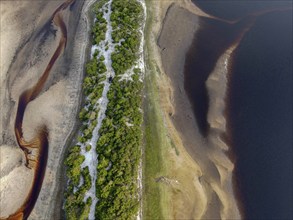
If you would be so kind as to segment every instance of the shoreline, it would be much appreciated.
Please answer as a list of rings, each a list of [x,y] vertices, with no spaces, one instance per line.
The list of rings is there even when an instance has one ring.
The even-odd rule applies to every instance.
[[[195,120],[191,105],[186,95],[183,83],[184,78],[183,73],[183,67],[185,60],[185,55],[189,49],[194,37],[195,31],[196,19],[201,19],[197,14],[198,8],[186,7],[187,1],[179,3],[170,1],[162,7],[163,2],[159,7],[152,5],[153,13],[157,13],[154,19],[156,23],[152,33],[154,38],[158,40],[159,47],[153,43],[149,43],[148,47],[152,49],[151,56],[155,57],[156,61],[150,59],[149,66],[153,61],[157,67],[156,80],[159,97],[153,97],[160,100],[160,107],[157,107],[163,121],[164,131],[167,137],[161,137],[161,141],[168,141],[167,149],[163,148],[160,150],[166,162],[162,162],[162,166],[168,167],[166,161],[172,161],[172,168],[170,167],[158,172],[179,183],[183,185],[189,192],[185,194],[180,186],[163,187],[160,191],[168,194],[162,197],[172,196],[172,200],[176,200],[177,205],[168,202],[164,205],[166,210],[171,213],[164,218],[191,218],[195,219],[202,218],[239,218],[239,213],[237,207],[231,201],[235,200],[231,185],[230,177],[234,166],[230,160],[224,155],[228,147],[221,141],[219,147],[217,143],[220,139],[219,135],[225,127],[225,121],[221,112],[222,106],[217,114],[215,110],[222,101],[221,97],[213,97],[218,100],[214,107],[213,114],[209,113],[209,121],[214,127],[213,132],[216,136],[206,138],[202,138],[199,133]],[[221,63],[225,63],[225,58],[221,56],[217,62],[219,67],[210,76],[221,73]],[[209,93],[213,90],[215,80],[215,75],[208,80],[212,90]],[[179,211],[179,203],[184,203],[184,212]],[[175,188],[182,192],[175,194],[169,189]],[[193,194],[196,201],[194,204],[189,196]],[[191,169],[187,170],[192,165],[194,172],[190,172]],[[187,208],[192,205],[192,211]],[[186,172],[189,176],[182,176]],[[155,87],[149,91],[154,91]],[[207,14],[203,17],[209,17]],[[162,55],[162,64],[160,61]],[[172,172],[172,178],[169,177]]]
[[[74,126],[68,137],[66,138],[66,142],[64,146],[67,146],[64,151],[59,166],[60,166],[59,173],[55,176],[59,176],[58,185],[59,186],[56,190],[56,202],[55,206],[59,208],[57,209],[54,208],[55,211],[53,215],[53,219],[65,218],[65,212],[63,208],[64,204],[64,194],[66,187],[68,179],[66,172],[66,168],[64,164],[65,159],[70,147],[73,146],[76,141],[81,123],[80,122],[78,117],[78,113],[80,110],[86,98],[83,94],[82,89],[80,86],[78,106]],[[90,33],[91,29],[90,28],[93,24],[92,20],[93,15],[91,12],[91,7],[97,0],[93,0],[87,1],[85,0],[82,7],[81,15],[86,22],[86,28],[87,30],[85,48],[86,49],[82,50],[86,52],[80,54],[84,54],[83,63],[83,79],[85,72],[85,68],[84,70],[85,65],[90,58],[91,45],[90,42]]]
[[[62,210],[64,200],[63,199],[64,195],[63,195],[66,183],[64,180],[66,180],[66,173],[64,163],[64,159],[71,143],[76,135],[77,130],[79,123],[77,119],[79,110],[84,98],[82,94],[82,90],[81,83],[83,79],[84,75],[84,70],[85,62],[90,58],[87,54],[89,50],[89,37],[88,30],[89,32],[90,23],[87,14],[89,12],[83,13],[84,9],[86,11],[95,0],[89,1],[87,6],[87,0],[83,1],[81,6],[82,10],[80,13],[78,23],[77,30],[73,39],[72,51],[70,52],[74,55],[74,54],[79,55],[79,61],[80,65],[78,66],[79,70],[79,79],[80,83],[78,83],[76,94],[74,97],[78,97],[76,104],[74,116],[73,125],[70,129],[67,136],[63,139],[65,140],[62,146],[64,146],[60,154],[60,158],[58,166],[56,173],[55,181],[56,187],[52,193],[54,195],[52,201],[52,207],[49,211],[53,213],[47,215],[52,219],[63,217]],[[76,61],[73,57],[71,63],[76,62]],[[78,45],[82,41],[82,46]],[[82,28],[83,24],[86,27]],[[87,29],[85,31],[81,29]]]
[[[168,8],[174,1],[162,2],[158,7],[156,4],[150,3],[149,7],[151,11],[148,20],[148,27],[146,36],[147,40],[145,53],[147,62],[146,78],[147,100],[148,102],[145,107],[147,109],[145,117],[146,122],[146,137],[144,173],[144,190],[145,194],[144,203],[144,214],[145,218],[163,218],[167,219],[174,218],[192,218],[199,219],[207,201],[202,188],[199,183],[199,178],[202,174],[200,169],[185,150],[181,138],[169,118],[174,112],[172,95],[173,91],[168,78],[164,73],[160,59],[160,50],[156,43],[162,28],[161,26]],[[148,191],[154,191],[159,198],[148,193]],[[189,170],[195,170],[190,174]],[[161,158],[156,159],[159,154]],[[151,149],[156,147],[156,151]]]
[[[203,16],[197,13],[197,9],[186,8],[184,4],[176,3],[175,4],[170,1],[170,6],[166,11],[166,15],[161,21],[162,27],[159,33],[158,42],[161,52],[158,52],[158,58],[161,54],[163,68],[160,69],[162,75],[165,71],[167,78],[160,76],[161,80],[158,84],[161,90],[161,109],[165,113],[164,118],[167,123],[166,127],[171,130],[175,127],[175,132],[170,131],[170,136],[174,138],[178,134],[184,146],[183,147],[189,154],[192,158],[194,163],[198,165],[201,174],[198,176],[199,182],[197,188],[202,187],[202,200],[206,201],[202,212],[200,218],[228,218],[237,219],[243,217],[243,208],[239,199],[237,191],[235,187],[234,175],[235,159],[231,158],[232,145],[222,137],[230,131],[226,128],[227,120],[225,112],[227,105],[225,101],[228,90],[228,80],[230,72],[229,64],[233,58],[232,54],[245,33],[254,22],[254,17],[249,17],[237,23],[226,22],[220,19],[216,19],[211,16]],[[192,47],[185,45],[189,42],[198,42],[198,34],[205,28],[205,24],[204,20],[209,20],[215,23],[225,22],[224,28],[232,32],[231,42],[227,41],[223,47],[226,46],[214,62],[214,66],[208,73],[208,77],[204,81],[204,86],[207,90],[209,102],[207,112],[207,122],[210,127],[207,137],[203,137],[199,133],[199,127],[196,122],[193,109],[187,96],[183,82],[186,76],[182,73],[186,64],[183,58]],[[199,31],[195,31],[194,37],[187,38],[197,22],[188,23],[191,19],[185,19],[190,12],[199,19]],[[189,30],[184,30],[184,25],[189,25]],[[181,13],[182,9],[186,9],[186,13]],[[206,57],[205,54],[198,52],[201,56]],[[156,47],[154,44],[153,48],[154,52]],[[168,161],[168,155],[164,156]],[[168,124],[169,117],[171,122]]]
[[[279,37],[273,40],[270,36],[271,33],[285,32],[290,29],[288,21],[288,12],[275,10],[275,12],[262,15],[261,17],[257,18],[255,24],[248,30],[249,34],[242,39],[234,52],[231,67],[231,72],[229,76],[229,89],[227,99],[227,109],[226,113],[229,117],[228,126],[229,136],[236,163],[233,179],[235,190],[244,218],[268,218],[268,216],[273,216],[277,219],[285,218],[292,214],[292,207],[285,205],[291,203],[287,201],[292,199],[287,192],[292,184],[292,180],[281,181],[269,172],[277,172],[279,176],[284,176],[290,171],[286,170],[291,160],[284,156],[290,152],[290,146],[292,146],[292,141],[288,140],[288,132],[290,128],[286,126],[286,121],[291,121],[292,117],[288,116],[289,111],[287,103],[292,103],[287,93],[283,89],[293,88],[284,82],[290,74],[287,68],[288,62],[283,63],[281,72],[275,71],[285,57],[288,57],[288,38]],[[258,63],[253,63],[247,68],[242,64],[256,57],[254,54],[266,54]],[[240,91],[244,88],[247,88],[255,94],[244,108],[242,102],[248,99],[247,92],[238,92],[236,88]],[[270,161],[274,158],[278,158],[283,157],[282,162],[274,163],[268,162],[267,166],[260,169],[262,165],[254,161]],[[275,52],[270,55],[270,51],[262,45],[268,42],[272,43],[272,50],[278,51],[283,56],[275,56]],[[275,24],[270,25],[271,17],[282,20],[285,25],[280,28]],[[274,195],[279,195],[273,197],[269,194],[264,201],[260,196],[265,188],[273,192]],[[266,124],[269,121],[274,124],[274,131],[270,130],[270,126],[264,127],[260,125],[259,120]],[[252,84],[248,83],[245,77],[245,71],[251,79]],[[250,55],[255,57],[246,57],[242,52],[245,51]],[[238,138],[242,135],[244,137],[249,137],[248,141]],[[248,110],[253,106],[252,114],[247,114]],[[257,116],[253,119],[252,115],[262,115],[260,120]],[[278,82],[275,86],[269,83],[274,81]],[[247,194],[246,191],[254,191],[254,194]],[[255,176],[251,179],[250,177],[252,170]],[[243,70],[241,74],[239,63],[242,65]],[[254,157],[256,145],[258,154]],[[266,68],[267,64],[271,64],[272,68]],[[274,96],[274,91],[278,91],[278,96]],[[239,115],[240,111],[243,119],[241,122]],[[261,173],[265,173],[262,178],[258,178]],[[281,102],[277,104],[279,97],[282,97]],[[257,211],[253,211],[254,207],[258,207]],[[250,125],[255,119],[255,125]],[[284,161],[287,161],[287,166],[284,166]],[[270,210],[267,209],[268,205],[272,207]],[[282,89],[278,86],[283,83]],[[264,103],[261,107],[258,103]],[[257,135],[260,139],[256,138],[255,132]],[[242,79],[239,84],[239,77]],[[280,117],[284,122],[279,121]],[[257,85],[261,79],[261,84]],[[282,207],[282,212],[278,207]],[[267,170],[266,171],[266,167],[271,167]],[[275,149],[273,146],[279,146]],[[271,152],[269,155],[265,152]],[[281,189],[287,189],[285,192]],[[282,78],[277,77],[279,74]],[[274,154],[273,158],[269,157]],[[274,106],[278,106],[276,110]]]

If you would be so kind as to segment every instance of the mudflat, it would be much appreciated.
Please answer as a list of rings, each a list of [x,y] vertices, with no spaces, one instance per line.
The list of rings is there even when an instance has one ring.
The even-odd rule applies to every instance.
[[[56,1],[12,1],[1,1],[1,75],[0,79],[1,89],[0,97],[1,105],[0,137],[1,173],[0,196],[1,200],[0,207],[1,218],[5,218],[14,213],[24,201],[31,187],[33,176],[31,170],[26,167],[24,154],[20,149],[17,144],[14,132],[14,125],[19,97],[23,91],[35,85],[47,66],[49,61],[58,45],[61,33],[51,20],[52,13],[62,4],[63,0]],[[62,207],[61,200],[56,199],[60,184],[62,163],[66,142],[72,131],[76,122],[76,117],[80,102],[80,94],[86,56],[86,50],[89,38],[89,25],[87,14],[89,7],[94,1],[75,1],[69,10],[62,12],[62,16],[67,28],[67,46],[54,65],[42,91],[34,100],[29,103],[24,113],[23,126],[23,136],[26,141],[30,141],[36,134],[40,126],[45,124],[48,128],[49,149],[47,165],[42,187],[37,201],[29,219],[53,219],[54,213]]]

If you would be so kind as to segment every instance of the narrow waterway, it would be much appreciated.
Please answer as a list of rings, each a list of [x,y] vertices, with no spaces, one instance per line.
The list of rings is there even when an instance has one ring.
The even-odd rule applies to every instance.
[[[49,142],[48,144],[48,131],[46,125],[43,125],[38,131],[38,135],[30,141],[25,140],[23,136],[23,132],[22,127],[24,114],[26,109],[27,105],[39,95],[43,88],[50,73],[50,72],[56,61],[66,46],[67,38],[67,28],[62,18],[61,10],[64,10],[74,2],[74,0],[68,0],[59,6],[54,12],[51,17],[50,22],[54,22],[55,25],[60,29],[62,34],[58,46],[50,60],[44,72],[38,81],[33,87],[26,90],[21,94],[19,98],[16,116],[14,129],[17,142],[20,148],[24,151],[26,159],[26,166],[30,169],[34,169],[34,178],[33,182],[32,187],[23,205],[15,213],[8,217],[8,219],[26,219],[30,214],[34,206],[40,192],[43,180],[47,162]],[[35,148],[37,152],[32,152]]]

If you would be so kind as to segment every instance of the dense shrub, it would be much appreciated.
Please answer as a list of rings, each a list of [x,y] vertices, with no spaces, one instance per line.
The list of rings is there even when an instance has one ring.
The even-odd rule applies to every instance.
[[[96,195],[99,200],[96,206],[95,215],[96,219],[132,219],[137,215],[139,206],[138,189],[137,181],[138,173],[138,169],[141,153],[141,148],[140,148],[142,136],[141,130],[142,114],[140,110],[142,99],[141,95],[143,83],[139,80],[140,69],[134,67],[132,79],[128,81],[120,79],[119,75],[123,74],[134,66],[138,58],[138,51],[141,38],[139,30],[143,16],[142,6],[135,0],[113,0],[111,7],[112,11],[111,18],[111,24],[113,28],[112,36],[113,42],[109,43],[116,43],[115,50],[111,55],[112,65],[116,75],[113,79],[107,79],[112,82],[107,95],[109,101],[106,112],[106,116],[99,131],[100,136],[96,145],[96,150],[98,154],[97,177],[96,183],[91,183],[88,166],[81,170],[80,166],[84,160],[84,157],[80,155],[80,146],[77,145],[71,148],[65,163],[67,167],[67,175],[69,178],[69,182],[66,193],[65,211],[68,219],[87,219],[91,203],[91,197],[84,202],[85,193],[89,190],[92,184],[96,184]],[[99,112],[99,108],[96,104],[98,100],[102,95],[104,87],[103,83],[106,79],[105,73],[107,70],[104,62],[105,58],[99,55],[100,51],[96,51],[93,58],[86,66],[86,76],[83,83],[83,90],[86,97],[85,105],[78,114],[82,124],[78,141],[84,145],[92,136],[93,131],[97,124],[97,117]],[[92,30],[93,40],[93,44],[99,44],[104,40],[107,27],[106,21],[103,17],[103,13],[101,9],[107,1],[103,0],[97,3],[94,9],[96,16],[95,24]],[[86,144],[85,148],[87,152],[91,149],[91,145]],[[108,47],[108,42],[104,45]]]
[[[109,102],[107,107],[106,116],[99,131],[100,135],[96,148],[98,155],[99,166],[97,167],[98,173],[96,185],[97,187],[97,196],[99,200],[96,207],[96,219],[131,219],[136,216],[139,208],[137,179],[138,173],[138,168],[141,151],[140,147],[142,134],[141,132],[142,114],[140,110],[141,104],[141,100],[142,84],[139,80],[140,69],[134,69],[134,74],[131,81],[120,81],[118,76],[124,73],[132,67],[137,62],[139,45],[141,37],[139,32],[139,28],[142,20],[142,6],[135,0],[113,0],[112,5],[111,23],[113,28],[112,38],[114,43],[122,43],[115,46],[115,51],[111,54],[112,66],[116,75],[112,82],[108,96]]]
[[[138,1],[134,0],[123,0],[125,1],[117,0],[113,0],[112,5],[111,24],[113,28],[112,38],[114,43],[121,42],[121,45],[117,45],[114,52],[111,56],[113,69],[114,69],[116,74],[121,74],[132,67],[137,59],[138,54],[138,50],[141,37],[140,33],[138,30],[141,24],[143,17],[143,10],[141,5]]]

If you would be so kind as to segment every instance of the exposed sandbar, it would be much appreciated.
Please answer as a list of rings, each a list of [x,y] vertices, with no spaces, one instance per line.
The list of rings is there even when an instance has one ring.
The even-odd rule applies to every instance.
[[[156,45],[152,45],[159,58],[157,64],[163,74],[160,78],[158,83],[160,87],[161,95],[161,104],[164,114],[170,137],[175,143],[181,153],[178,157],[174,157],[173,163],[177,164],[177,168],[170,168],[178,171],[176,179],[180,182],[185,182],[187,189],[193,188],[193,196],[178,193],[172,196],[177,204],[173,206],[173,211],[175,218],[212,219],[210,218],[239,219],[240,215],[235,201],[234,194],[232,189],[231,176],[234,166],[225,153],[228,147],[220,138],[220,134],[225,131],[225,119],[223,116],[223,109],[227,68],[226,68],[232,49],[228,50],[221,56],[206,83],[211,99],[207,120],[212,128],[212,132],[204,139],[200,134],[192,108],[184,89],[184,73],[185,56],[200,27],[200,16],[209,17],[187,1],[177,2],[172,4],[171,0],[158,10],[162,13],[161,22],[161,29],[157,36],[159,49]],[[180,216],[177,209],[182,208],[179,204],[186,204],[186,209],[180,211]],[[186,172],[189,174],[185,176],[178,174]],[[187,209],[191,204],[194,209]],[[191,197],[197,202],[192,203]],[[191,188],[190,182],[194,183]],[[181,157],[185,158],[183,163]],[[191,165],[194,169],[189,169]]]

